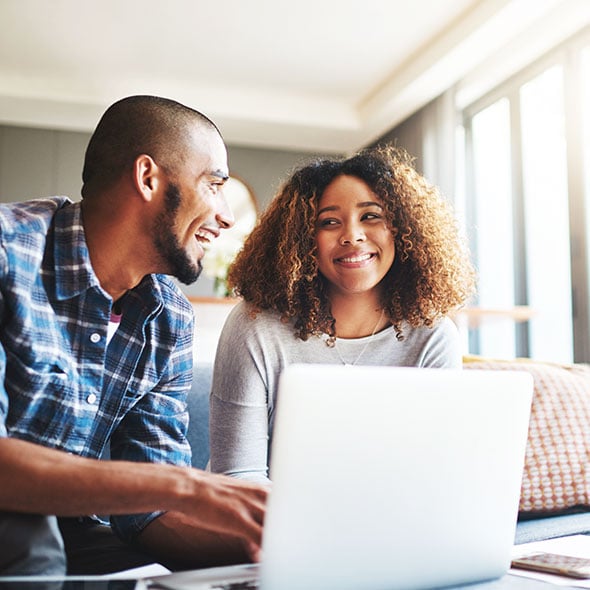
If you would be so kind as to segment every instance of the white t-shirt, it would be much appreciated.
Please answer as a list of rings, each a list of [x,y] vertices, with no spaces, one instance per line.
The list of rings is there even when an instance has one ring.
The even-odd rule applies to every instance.
[[[114,334],[119,326],[121,321],[122,315],[111,312],[110,318],[107,330],[107,344],[110,342]]]

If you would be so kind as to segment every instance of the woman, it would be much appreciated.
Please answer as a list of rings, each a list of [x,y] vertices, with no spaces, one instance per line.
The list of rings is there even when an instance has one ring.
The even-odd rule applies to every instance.
[[[445,315],[463,305],[474,289],[474,274],[449,205],[412,167],[407,156],[394,147],[368,149],[346,160],[321,160],[297,170],[276,195],[229,270],[229,285],[244,299],[233,309],[223,328],[216,356],[211,399],[211,470],[261,482],[269,482],[269,455],[277,393],[278,378],[283,368],[290,363],[321,363],[460,368],[462,352],[456,327]]]

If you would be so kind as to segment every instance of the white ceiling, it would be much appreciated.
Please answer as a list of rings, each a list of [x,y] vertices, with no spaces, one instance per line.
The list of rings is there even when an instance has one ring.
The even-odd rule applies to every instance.
[[[147,93],[173,97],[208,114],[220,127],[229,144],[331,152],[350,152],[386,132],[433,98],[461,80],[458,93],[465,101],[590,22],[590,0],[23,0],[0,0],[0,123],[91,131],[108,103],[128,94]]]

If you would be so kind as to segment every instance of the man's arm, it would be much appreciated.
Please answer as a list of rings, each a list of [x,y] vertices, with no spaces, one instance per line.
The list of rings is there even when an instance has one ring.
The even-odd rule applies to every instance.
[[[207,549],[200,543],[227,537],[234,539],[233,546],[242,545],[251,559],[258,560],[267,492],[264,487],[195,469],[170,465],[88,459],[13,438],[0,438],[0,510],[69,516],[92,514],[120,514],[156,511],[171,511],[151,523],[139,537],[145,537],[145,545],[155,549],[165,544],[166,538],[153,539],[155,530],[168,530],[178,536],[174,529],[175,524],[182,526],[180,538],[185,539],[179,544],[190,547],[186,554]]]

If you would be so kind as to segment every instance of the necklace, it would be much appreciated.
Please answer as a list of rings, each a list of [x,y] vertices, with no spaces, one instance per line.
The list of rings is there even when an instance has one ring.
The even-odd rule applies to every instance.
[[[352,363],[346,361],[342,356],[338,349],[337,342],[334,342],[334,348],[340,360],[344,366],[352,366],[356,365],[366,351],[382,320],[384,315],[384,309],[382,309],[380,316],[376,323],[370,336],[369,336],[365,345],[359,354],[356,358]]]

